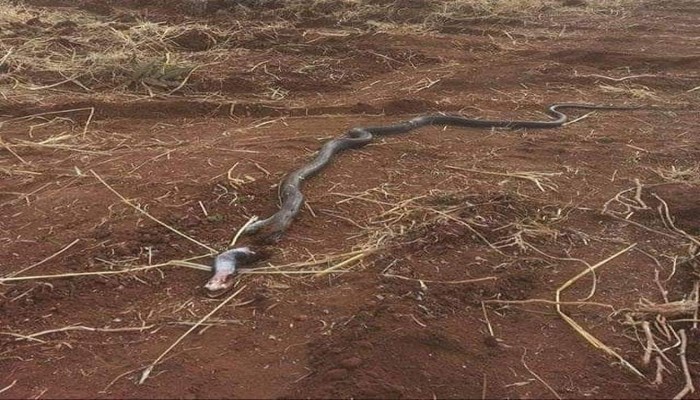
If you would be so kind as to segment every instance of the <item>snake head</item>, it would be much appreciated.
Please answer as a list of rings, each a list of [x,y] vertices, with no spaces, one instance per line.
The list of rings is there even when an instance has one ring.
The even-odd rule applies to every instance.
[[[217,291],[227,289],[231,287],[233,282],[232,276],[235,274],[237,265],[248,261],[255,253],[247,247],[242,247],[240,248],[236,248],[223,252],[216,257],[213,268],[214,274],[205,285],[205,288],[210,291]]]

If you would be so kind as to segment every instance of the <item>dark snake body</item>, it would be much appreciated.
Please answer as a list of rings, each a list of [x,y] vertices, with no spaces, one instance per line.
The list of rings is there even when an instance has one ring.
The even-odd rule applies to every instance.
[[[353,128],[342,137],[326,142],[312,161],[286,176],[280,185],[279,191],[282,203],[280,210],[268,218],[252,223],[245,229],[244,234],[253,234],[264,230],[267,241],[277,242],[299,212],[304,201],[304,196],[300,189],[304,180],[315,175],[328,165],[335,154],[344,150],[360,148],[372,142],[375,135],[380,136],[406,133],[419,128],[431,125],[484,128],[498,128],[517,129],[524,128],[547,129],[561,127],[569,118],[558,109],[571,108],[594,110],[626,110],[640,108],[634,107],[599,105],[572,103],[551,104],[547,109],[547,113],[555,119],[548,121],[516,120],[485,120],[438,114],[416,117],[410,120],[391,125]],[[244,257],[254,253],[246,248],[245,250],[235,249],[220,254],[215,261],[214,274],[207,286],[211,291],[227,287],[225,283],[228,277],[235,272],[236,264],[242,262]]]

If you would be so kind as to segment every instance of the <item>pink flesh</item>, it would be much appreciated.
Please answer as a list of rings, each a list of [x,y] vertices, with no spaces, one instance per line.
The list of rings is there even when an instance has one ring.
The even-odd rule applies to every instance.
[[[229,288],[232,282],[228,278],[232,275],[229,273],[217,273],[205,284],[205,288],[211,291],[216,291],[225,289]]]

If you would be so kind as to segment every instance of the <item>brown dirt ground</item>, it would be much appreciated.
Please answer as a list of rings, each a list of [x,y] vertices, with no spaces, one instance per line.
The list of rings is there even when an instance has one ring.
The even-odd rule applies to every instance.
[[[119,192],[175,228],[214,247],[222,249],[250,215],[267,216],[277,209],[275,186],[287,171],[306,162],[323,141],[355,126],[387,123],[442,110],[489,118],[543,118],[542,109],[551,101],[655,105],[657,109],[593,113],[562,129],[518,131],[428,128],[402,136],[382,138],[364,149],[345,154],[305,187],[308,205],[264,263],[279,265],[348,252],[383,238],[381,249],[338,273],[319,276],[280,274],[240,275],[241,294],[176,347],[141,386],[139,371],[222,300],[201,288],[209,273],[180,267],[127,274],[4,282],[0,293],[0,397],[129,398],[312,397],[669,398],[684,386],[677,340],[670,330],[688,332],[687,360],[697,385],[700,374],[700,334],[693,327],[693,310],[677,315],[632,312],[643,299],[659,304],[667,301],[692,300],[700,219],[700,145],[698,139],[700,2],[676,0],[627,3],[608,9],[572,5],[468,19],[443,17],[421,30],[430,1],[375,2],[385,12],[338,20],[330,2],[327,9],[288,10],[279,2],[247,2],[234,8],[221,1],[193,11],[194,2],[76,1],[31,1],[19,20],[3,28],[4,51],[26,39],[57,40],[57,51],[80,53],[89,43],[76,41],[85,25],[71,22],[71,15],[108,21],[124,32],[147,21],[175,25],[192,21],[230,33],[224,37],[193,28],[169,42],[174,55],[202,62],[182,88],[172,94],[150,83],[117,87],[120,74],[76,77],[89,91],[71,82],[43,89],[65,78],[39,69],[0,66],[1,115],[0,176],[0,274],[6,276],[69,248],[22,275],[99,271],[197,256],[207,252],[129,208],[88,172],[94,170]],[[586,341],[546,303],[482,303],[488,300],[554,299],[556,289],[581,271],[632,244],[637,246],[598,268],[596,291],[587,301],[611,306],[567,305],[561,308],[585,329],[642,371],[643,379]],[[662,383],[654,384],[658,352],[644,365],[644,338],[640,323],[648,320],[666,359]],[[16,336],[76,325],[98,328],[145,328],[132,331],[62,331],[29,339]],[[585,299],[593,281],[587,275],[562,294],[562,301]],[[616,193],[635,187],[635,179],[642,185],[643,210],[630,191],[608,205],[614,215],[600,213]],[[546,172],[543,190],[512,172]],[[660,197],[666,202],[680,234],[659,216]],[[69,17],[59,24],[42,19],[43,12],[62,12]],[[493,277],[473,284],[454,281]],[[37,114],[84,108],[60,114]]]

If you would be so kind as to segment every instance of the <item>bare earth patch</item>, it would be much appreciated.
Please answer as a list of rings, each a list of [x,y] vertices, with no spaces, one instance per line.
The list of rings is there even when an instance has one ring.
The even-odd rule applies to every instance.
[[[339,1],[31,1],[0,4],[0,371],[0,397],[98,398],[345,397],[376,398],[695,398],[700,367],[699,294],[700,270],[700,145],[698,141],[700,3],[693,1]],[[571,112],[573,122],[553,131],[429,127],[405,135],[382,137],[363,149],[344,152],[320,176],[305,182],[306,206],[278,245],[265,247],[262,258],[236,278],[235,292],[213,295],[204,290],[214,252],[226,249],[237,230],[253,215],[265,217],[278,210],[276,186],[286,173],[308,161],[323,142],[355,126],[382,125],[437,111],[491,119],[545,119],[545,106],[556,101],[646,106],[634,111]],[[238,245],[253,244],[254,238],[241,237]]]

